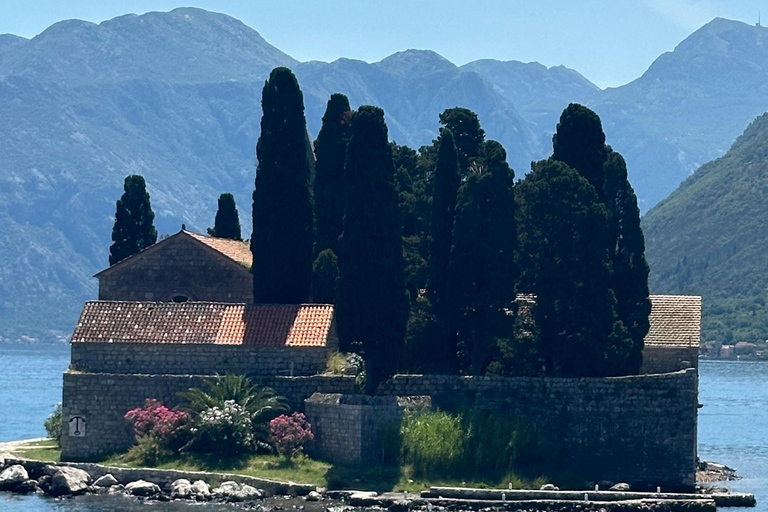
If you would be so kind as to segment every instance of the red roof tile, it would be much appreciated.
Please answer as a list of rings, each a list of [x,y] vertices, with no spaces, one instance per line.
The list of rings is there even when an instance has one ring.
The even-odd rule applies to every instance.
[[[671,295],[651,295],[652,310],[649,317],[650,329],[644,340],[645,345],[651,347],[698,347],[700,343],[701,317],[701,296]]]
[[[332,305],[318,304],[286,305],[254,305],[201,302],[171,303],[104,301],[87,301],[72,337],[72,342],[197,343],[260,346],[326,346],[333,319],[334,310]]]
[[[252,265],[252,253],[249,244],[243,241],[208,236],[188,231],[183,231],[187,234],[211,248],[217,251],[242,265],[250,268]]]

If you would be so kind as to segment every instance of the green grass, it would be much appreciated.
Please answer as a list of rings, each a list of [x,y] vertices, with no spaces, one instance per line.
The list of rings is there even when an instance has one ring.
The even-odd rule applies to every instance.
[[[13,450],[11,454],[24,458],[46,461],[60,461],[61,449],[53,439],[47,439],[49,440],[26,443]]]

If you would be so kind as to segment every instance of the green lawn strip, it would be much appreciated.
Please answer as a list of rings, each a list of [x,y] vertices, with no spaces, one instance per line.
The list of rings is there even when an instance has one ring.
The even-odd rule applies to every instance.
[[[48,461],[60,461],[61,449],[53,439],[47,439],[49,440],[38,441],[21,444],[11,451],[12,454],[19,457],[37,460]]]

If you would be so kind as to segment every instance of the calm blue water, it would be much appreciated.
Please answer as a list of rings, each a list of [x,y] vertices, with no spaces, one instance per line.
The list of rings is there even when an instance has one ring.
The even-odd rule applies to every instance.
[[[735,490],[753,492],[758,500],[757,511],[768,512],[768,362],[702,361],[700,367],[700,402],[705,406],[699,410],[699,457],[736,467],[744,479],[725,484]],[[66,345],[0,346],[0,441],[45,436],[43,421],[61,399],[62,374],[68,364],[69,352]],[[159,512],[179,512],[191,510],[210,512],[233,509],[227,507],[204,505],[161,503],[148,506],[126,498],[116,497],[86,497],[64,500],[43,499],[36,496],[20,497],[0,492],[0,512],[132,512],[151,510]]]

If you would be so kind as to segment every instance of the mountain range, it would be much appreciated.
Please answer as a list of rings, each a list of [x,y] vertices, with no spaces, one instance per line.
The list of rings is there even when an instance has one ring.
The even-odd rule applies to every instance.
[[[93,274],[106,265],[113,211],[126,174],[139,173],[146,177],[160,233],[174,233],[183,224],[199,232],[212,225],[218,194],[233,191],[239,205],[244,234],[250,234],[250,205],[255,171],[255,144],[259,133],[261,88],[271,68],[288,65],[295,72],[303,89],[309,133],[316,136],[328,96],[336,91],[349,95],[352,105],[373,104],[385,109],[391,140],[414,147],[429,143],[437,135],[439,111],[459,105],[476,111],[489,138],[502,142],[519,177],[528,170],[531,161],[551,154],[551,137],[562,109],[571,101],[587,104],[601,115],[609,144],[624,155],[643,211],[665,197],[699,165],[723,154],[748,122],[768,108],[767,29],[717,18],[684,40],[674,51],[660,56],[640,78],[622,87],[601,90],[576,71],[560,66],[481,60],[457,66],[432,51],[410,49],[373,64],[344,58],[331,62],[299,62],[267,43],[255,30],[228,16],[189,7],[172,11],[123,16],[97,24],[75,20],[59,22],[32,39],[0,35],[0,340],[67,337],[83,301],[96,295]]]

